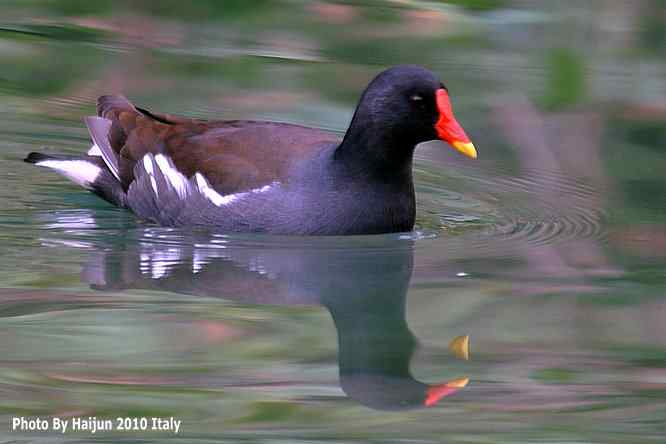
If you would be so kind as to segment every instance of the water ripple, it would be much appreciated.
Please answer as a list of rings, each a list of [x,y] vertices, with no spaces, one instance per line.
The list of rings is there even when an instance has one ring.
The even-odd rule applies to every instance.
[[[497,242],[538,246],[563,243],[581,239],[603,240],[606,236],[605,220],[606,214],[603,208],[602,190],[587,181],[568,176],[562,172],[548,169],[526,170],[517,175],[496,166],[490,171],[464,165],[456,169],[456,178],[450,182],[424,173],[425,183],[420,184],[419,191],[429,197],[419,210],[439,214],[443,229],[479,228],[460,242],[460,248],[487,248]],[[462,186],[466,189],[460,192],[447,188]],[[454,247],[449,243],[448,250]],[[439,180],[438,184],[430,183]]]

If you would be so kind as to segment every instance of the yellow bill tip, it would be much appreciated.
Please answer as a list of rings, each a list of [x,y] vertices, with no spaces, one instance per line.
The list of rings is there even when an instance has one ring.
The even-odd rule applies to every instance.
[[[465,360],[469,360],[470,354],[470,349],[469,345],[470,339],[468,335],[454,337],[449,344],[449,349],[457,358]]]
[[[452,143],[452,145],[456,150],[469,157],[475,159],[477,158],[477,152],[474,146],[471,142],[465,142],[457,141]]]
[[[467,386],[469,382],[469,378],[467,377],[460,377],[462,378],[458,378],[448,381],[446,384],[446,386],[454,388],[463,388]]]

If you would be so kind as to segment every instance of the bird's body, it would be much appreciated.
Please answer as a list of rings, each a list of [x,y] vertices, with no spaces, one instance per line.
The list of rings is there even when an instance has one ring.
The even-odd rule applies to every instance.
[[[279,234],[370,234],[412,230],[415,217],[415,201],[411,163],[413,151],[417,143],[439,137],[443,109],[436,92],[441,85],[430,72],[418,67],[397,67],[380,74],[364,93],[348,131],[342,140],[334,134],[317,129],[282,123],[250,121],[207,121],[153,113],[135,106],[122,96],[102,96],[98,101],[98,116],[85,118],[94,144],[87,156],[72,158],[31,153],[25,161],[55,169],[114,204],[129,209],[141,218],[166,226],[213,226],[221,231],[260,232]]]

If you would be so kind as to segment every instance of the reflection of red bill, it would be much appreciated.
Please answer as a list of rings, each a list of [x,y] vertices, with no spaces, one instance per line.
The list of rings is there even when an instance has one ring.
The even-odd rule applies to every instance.
[[[470,354],[469,339],[468,335],[455,337],[449,344],[449,349],[457,358],[465,360],[469,360]]]
[[[430,386],[427,390],[427,395],[423,405],[430,407],[435,405],[444,397],[452,394],[465,387],[469,383],[469,378],[464,377],[462,378],[458,378],[447,382],[443,384],[435,385]]]
[[[436,91],[436,101],[439,114],[439,118],[435,125],[435,128],[440,139],[448,143],[457,150],[469,157],[473,158],[477,158],[477,153],[475,148],[461,126],[454,117],[451,102],[447,90],[442,88]]]

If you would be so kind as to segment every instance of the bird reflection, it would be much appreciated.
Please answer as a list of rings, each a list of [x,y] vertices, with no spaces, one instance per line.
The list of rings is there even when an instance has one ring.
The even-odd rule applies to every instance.
[[[317,239],[233,238],[217,235],[196,235],[173,242],[165,237],[159,229],[145,229],[140,235],[139,241],[125,242],[96,253],[84,267],[83,279],[97,289],[156,289],[193,295],[219,297],[244,303],[302,305],[322,305],[330,312],[338,333],[340,386],[349,397],[368,407],[385,410],[408,409],[435,405],[440,399],[457,391],[467,383],[466,378],[452,380],[441,384],[429,385],[416,380],[410,373],[410,362],[418,343],[407,325],[405,314],[407,292],[413,268],[413,240],[399,239],[394,236],[376,236],[342,240],[333,238]]]

